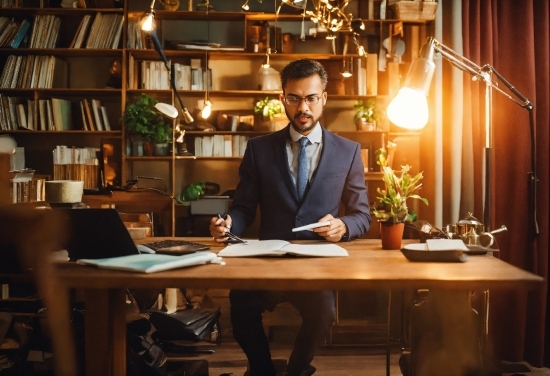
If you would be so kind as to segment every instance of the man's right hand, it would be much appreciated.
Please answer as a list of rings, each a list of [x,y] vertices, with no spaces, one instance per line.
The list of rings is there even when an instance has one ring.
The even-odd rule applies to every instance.
[[[225,219],[218,217],[214,217],[211,219],[209,229],[210,229],[210,233],[215,241],[222,243],[228,240],[228,238],[225,234],[231,227],[232,220],[230,216],[226,215]]]

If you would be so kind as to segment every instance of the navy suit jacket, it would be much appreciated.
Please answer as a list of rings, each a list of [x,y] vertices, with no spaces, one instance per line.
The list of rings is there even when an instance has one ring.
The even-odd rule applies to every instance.
[[[368,231],[371,221],[370,211],[359,144],[353,141],[336,135],[322,128],[323,148],[318,166],[313,175],[302,203],[300,203],[296,189],[288,164],[286,141],[290,136],[288,127],[268,135],[251,138],[248,143],[239,171],[240,178],[229,213],[232,220],[231,231],[239,236],[255,220],[258,204],[261,218],[259,230],[259,239],[280,239],[284,240],[299,239],[325,239],[311,231],[291,232],[292,228],[319,221],[324,216],[329,214],[337,218],[341,201],[345,210],[344,216],[339,217],[347,226],[348,232],[344,240],[354,240]]]

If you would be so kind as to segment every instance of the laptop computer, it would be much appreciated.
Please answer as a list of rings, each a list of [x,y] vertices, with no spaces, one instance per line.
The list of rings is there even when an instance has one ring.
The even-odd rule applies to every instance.
[[[80,259],[96,259],[132,255],[141,253],[138,246],[135,244],[116,209],[99,209],[92,208],[88,209],[56,209],[63,212],[63,215],[70,225],[69,236],[67,244],[67,250],[70,260],[74,261]],[[180,255],[210,249],[205,245],[179,240],[173,240],[182,243],[173,245],[176,249],[171,252],[169,246],[156,252],[176,255]],[[190,243],[183,248],[181,244]]]

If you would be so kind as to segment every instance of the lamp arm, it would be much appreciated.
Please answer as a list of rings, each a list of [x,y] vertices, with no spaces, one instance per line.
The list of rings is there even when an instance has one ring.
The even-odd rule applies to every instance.
[[[533,109],[533,105],[531,101],[523,95],[508,81],[492,66],[487,64],[482,67],[482,71],[491,71],[510,91],[516,95],[516,97],[520,99],[523,103],[521,103],[515,100],[510,96],[507,93],[503,92],[507,96],[522,107],[530,111]]]
[[[149,32],[149,33],[155,49],[160,56],[166,68],[170,73],[171,69],[169,65],[168,60],[161,45],[155,30],[153,30]]]
[[[455,51],[444,45],[439,42],[433,38],[429,37],[428,42],[432,46],[434,50],[438,52],[446,59],[452,64],[461,70],[483,81],[487,82],[486,77],[482,73],[482,68],[473,62],[462,56]],[[491,84],[490,82],[487,83]]]
[[[188,124],[194,121],[193,117],[191,115],[188,110],[183,103],[176,88],[175,81],[174,69],[173,64],[172,66],[169,70],[170,76],[170,81],[172,89],[182,109],[183,116],[183,120]]]
[[[157,52],[160,56],[163,62],[169,73],[170,77],[170,82],[172,90],[177,98],[182,109],[184,121],[187,123],[193,122],[193,119],[184,105],[180,97],[176,88],[175,81],[175,75],[172,73],[174,72],[173,65],[171,67],[162,47],[155,31],[154,30],[150,32],[150,34],[152,40],[155,48]]]
[[[535,235],[539,235],[539,229],[536,216],[537,200],[537,196],[536,187],[538,180],[536,173],[537,164],[536,153],[536,128],[533,111],[533,103],[523,95],[492,66],[490,64],[486,64],[482,67],[482,71],[486,72],[490,72],[496,76],[520,101],[517,100],[493,84],[491,86],[496,89],[517,104],[529,112],[530,135],[531,147],[531,170],[528,174],[528,179],[530,198],[530,210],[532,214],[532,218],[531,219]]]
[[[439,53],[452,64],[461,70],[472,75],[474,80],[482,80],[487,86],[495,89],[523,108],[529,111],[530,134],[531,144],[531,167],[532,171],[528,172],[528,179],[530,198],[530,204],[531,220],[535,235],[539,235],[539,229],[536,216],[537,200],[537,196],[536,187],[538,180],[536,173],[537,162],[536,157],[536,126],[534,121],[533,108],[533,103],[523,95],[509,82],[498,72],[491,65],[487,64],[481,67],[448,47],[442,44],[433,37],[429,37],[427,42],[433,49]],[[491,74],[493,74],[520,100],[518,101],[509,94],[498,87],[496,82],[491,81]]]

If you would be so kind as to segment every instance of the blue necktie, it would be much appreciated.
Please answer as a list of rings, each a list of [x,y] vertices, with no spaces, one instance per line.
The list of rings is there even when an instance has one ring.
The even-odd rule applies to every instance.
[[[298,166],[296,184],[298,195],[301,202],[306,189],[308,181],[308,160],[306,151],[306,147],[311,143],[307,137],[303,137],[299,140],[300,144],[300,148],[298,156]]]

